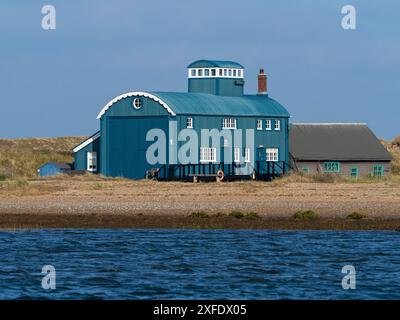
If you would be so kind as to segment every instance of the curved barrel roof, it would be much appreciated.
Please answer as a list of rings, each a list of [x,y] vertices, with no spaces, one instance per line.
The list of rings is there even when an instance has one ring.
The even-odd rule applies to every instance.
[[[244,116],[264,116],[289,117],[289,113],[281,104],[267,96],[259,95],[245,95],[240,97],[220,96],[203,93],[188,93],[166,92],[153,92],[152,94],[156,96],[169,106],[175,114],[208,115]]]
[[[205,68],[209,67],[224,68],[237,68],[244,69],[244,67],[240,64],[236,62],[230,61],[207,60],[206,60],[197,60],[189,65],[188,68]]]
[[[189,93],[167,92],[128,92],[113,99],[104,106],[97,117],[99,119],[117,102],[128,97],[145,97],[153,100],[159,103],[167,112],[173,116],[180,114],[191,115],[234,116],[247,116],[270,117],[290,117],[289,113],[281,104],[265,95],[246,95],[238,97],[220,96],[204,93]]]

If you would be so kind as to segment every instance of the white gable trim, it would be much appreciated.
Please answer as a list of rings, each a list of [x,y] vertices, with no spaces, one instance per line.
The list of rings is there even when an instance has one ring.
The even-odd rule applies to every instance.
[[[133,96],[146,97],[151,99],[161,104],[167,111],[169,113],[173,116],[175,116],[176,115],[168,105],[167,103],[166,103],[156,96],[150,93],[144,92],[128,92],[130,93],[125,93],[120,95],[113,99],[105,105],[98,115],[96,119],[100,119],[111,106],[115,103],[124,98]]]
[[[79,151],[94,141],[100,137],[100,131],[93,136],[89,138],[74,148],[73,151],[75,153]]]

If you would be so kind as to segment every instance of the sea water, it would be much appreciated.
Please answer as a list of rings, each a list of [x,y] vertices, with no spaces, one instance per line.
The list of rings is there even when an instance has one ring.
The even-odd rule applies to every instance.
[[[96,230],[73,229],[43,230],[0,231],[0,299],[173,299],[400,299],[400,232],[328,231],[271,231],[237,230],[109,229]],[[342,284],[347,274],[341,272],[344,266],[354,266],[355,289],[344,289]],[[45,285],[50,280],[54,281],[54,290]],[[45,266],[54,266],[54,272],[49,273]]]

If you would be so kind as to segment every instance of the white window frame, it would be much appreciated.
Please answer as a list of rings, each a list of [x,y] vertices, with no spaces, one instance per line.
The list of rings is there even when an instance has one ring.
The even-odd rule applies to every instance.
[[[235,147],[234,150],[234,162],[240,162],[240,149],[239,147]]]
[[[278,162],[279,160],[279,149],[277,148],[266,148],[266,161],[273,162]]]
[[[200,147],[200,153],[199,151],[200,158],[200,162],[216,162],[216,148],[206,147]]]
[[[87,152],[87,171],[92,172],[97,172],[97,166],[98,168],[97,161],[97,152]]]
[[[193,127],[193,119],[192,117],[188,117],[186,122],[187,128],[192,129]]]
[[[281,121],[278,119],[274,121],[274,130],[279,131],[280,131],[281,125]]]
[[[222,129],[236,129],[237,127],[237,122],[235,118],[223,118],[222,123]]]
[[[244,77],[244,69],[238,68],[188,68],[188,78],[224,78],[239,79],[243,79]]]
[[[256,125],[256,129],[258,130],[262,130],[263,128],[263,121],[262,119],[258,119]]]
[[[265,120],[265,130],[271,130],[272,129],[271,125],[271,121],[272,120],[269,119]]]
[[[246,163],[250,163],[251,161],[250,148],[245,148],[245,157],[244,162]]]

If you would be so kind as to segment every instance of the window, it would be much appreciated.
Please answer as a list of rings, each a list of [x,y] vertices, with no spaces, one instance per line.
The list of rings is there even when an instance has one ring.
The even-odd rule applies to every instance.
[[[233,76],[236,77],[237,70],[235,68],[233,71]]]
[[[198,75],[200,78],[203,74],[203,71],[204,70],[200,69],[198,71]]]
[[[216,148],[205,147],[201,147],[200,150],[200,162],[216,162]]]
[[[243,160],[247,163],[249,163],[251,161],[250,154],[250,148],[246,148],[245,151],[245,160]]]
[[[212,76],[216,76],[216,69],[211,69],[211,74]]]
[[[275,120],[274,123],[274,130],[280,130],[280,120]]]
[[[229,69],[228,72],[228,76],[231,77],[232,75],[232,69]]]
[[[372,172],[373,176],[380,177],[384,176],[383,175],[383,165],[375,165],[373,166],[373,170]]]
[[[267,148],[266,151],[266,161],[270,161],[277,162],[278,160],[278,148]]]
[[[309,172],[309,167],[303,167],[302,170],[303,173],[308,174]]]
[[[358,177],[358,167],[352,167],[350,170],[350,176],[353,177]]]
[[[227,76],[227,69],[224,69],[224,76]]]
[[[238,77],[241,77],[241,70],[240,69],[236,72],[238,73]]]
[[[266,120],[265,123],[265,129],[267,130],[271,130],[271,120]]]
[[[260,119],[258,120],[257,121],[257,130],[262,130],[262,122],[264,122]]]
[[[222,78],[223,74],[223,69],[219,69],[219,76],[221,76]]]
[[[193,128],[193,118],[189,117],[187,119],[187,128]]]
[[[92,172],[97,172],[97,152],[87,152],[87,171]]]
[[[240,149],[239,147],[235,147],[234,150],[234,162],[240,162]]]
[[[324,172],[329,173],[336,173],[340,172],[340,163],[338,162],[324,162]]]
[[[205,69],[204,72],[204,76],[209,76],[210,74],[210,73],[209,69]]]
[[[135,98],[133,101],[133,107],[138,110],[141,108],[142,104],[142,102],[140,98]]]
[[[222,122],[222,129],[236,129],[236,119],[230,118],[224,118]]]
[[[191,76],[195,77],[196,75],[196,69],[191,69]]]

